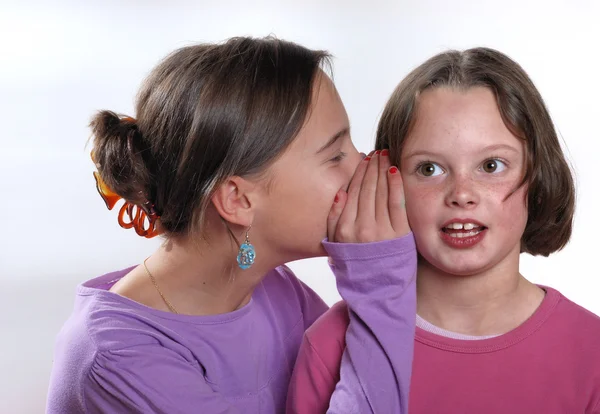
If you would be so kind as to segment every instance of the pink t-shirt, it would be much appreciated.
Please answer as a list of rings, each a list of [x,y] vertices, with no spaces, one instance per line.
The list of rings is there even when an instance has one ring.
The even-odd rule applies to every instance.
[[[525,323],[504,335],[482,340],[459,340],[437,335],[416,327],[413,369],[410,389],[409,410],[411,414],[453,413],[468,414],[507,414],[593,414],[600,413],[600,318],[567,299],[554,289],[545,288],[547,294],[539,308]],[[330,396],[339,377],[340,360],[345,346],[345,333],[348,320],[348,313],[345,303],[339,302],[313,324],[305,334],[292,379],[288,396],[288,410],[297,413],[326,413]]]

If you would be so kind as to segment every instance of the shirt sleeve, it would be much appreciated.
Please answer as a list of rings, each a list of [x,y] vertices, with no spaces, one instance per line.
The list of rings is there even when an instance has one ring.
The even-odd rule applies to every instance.
[[[118,350],[104,351],[97,354],[84,386],[84,399],[87,413],[165,413],[182,414],[192,413],[239,414],[238,410],[234,407],[221,395],[211,389],[204,376],[200,365],[195,365],[168,349],[157,344],[139,346]]]
[[[346,347],[342,357],[339,380],[332,395],[327,413],[336,414],[396,413],[404,414],[408,413],[408,398],[413,356],[416,314],[416,276],[417,256],[413,233],[398,239],[365,244],[323,243],[331,258],[330,264],[335,274],[339,292],[348,305],[350,322],[346,334]]]
[[[345,336],[349,323],[347,305],[343,302],[338,302],[314,323],[304,334],[291,380],[287,397],[287,414],[316,414],[325,413],[329,406],[329,402],[339,378],[341,360],[345,347]]]
[[[595,405],[591,412],[591,414],[600,414],[600,399]]]
[[[311,343],[309,337],[305,334],[301,345],[291,380],[287,398],[286,414],[316,414],[325,413],[329,405],[329,401],[336,385],[337,381],[335,377],[328,369],[325,362]]]

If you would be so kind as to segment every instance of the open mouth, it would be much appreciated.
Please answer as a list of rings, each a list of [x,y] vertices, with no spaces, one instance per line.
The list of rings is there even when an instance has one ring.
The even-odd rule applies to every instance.
[[[484,226],[474,223],[458,223],[454,222],[456,223],[451,223],[442,228],[442,232],[453,238],[466,238],[475,236],[488,228]]]

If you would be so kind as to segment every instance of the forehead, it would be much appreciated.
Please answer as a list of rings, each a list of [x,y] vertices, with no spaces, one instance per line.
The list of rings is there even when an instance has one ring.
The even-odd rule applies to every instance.
[[[349,123],[348,117],[345,108],[333,83],[329,77],[323,72],[319,71],[314,80],[310,107],[308,112],[307,117],[292,146],[297,149],[302,148],[312,151],[316,151],[320,148],[333,136],[343,129],[348,127]]]
[[[439,87],[426,90],[419,96],[415,122],[407,138],[404,148],[403,153],[416,149],[426,148],[430,150],[445,151],[467,151],[494,145],[509,145],[521,150],[523,144],[522,140],[514,136],[506,126],[501,116],[494,93],[490,89],[483,87],[475,87],[463,90],[445,87]]]

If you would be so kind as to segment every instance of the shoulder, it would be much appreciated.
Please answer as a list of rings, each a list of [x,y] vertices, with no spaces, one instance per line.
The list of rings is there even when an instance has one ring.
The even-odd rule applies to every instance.
[[[280,266],[270,271],[267,275],[262,284],[266,293],[270,298],[271,302],[276,304],[277,308],[275,311],[280,312],[292,312],[297,311],[302,314],[304,322],[304,329],[313,324],[314,321],[328,309],[328,307],[318,294],[303,282],[286,266]]]
[[[335,304],[314,322],[311,327],[307,329],[306,334],[307,339],[315,350],[320,351],[324,349],[339,349],[343,350],[345,347],[345,336],[349,321],[348,308],[346,302],[340,301]]]
[[[124,350],[134,351],[138,345],[148,344],[152,342],[146,330],[137,321],[143,317],[132,308],[129,308],[117,299],[112,300],[115,295],[100,289],[92,288],[84,284],[78,289],[73,312],[64,324],[56,339],[53,365],[48,393],[48,412],[76,412],[85,411],[86,396],[94,382],[93,377],[100,378],[105,370],[101,364],[107,360],[105,355],[110,355],[114,366],[124,367],[123,362],[118,354]],[[110,360],[106,365],[110,366]]]
[[[303,283],[288,266],[282,265],[270,271],[266,276],[263,283],[267,286],[272,289],[278,288],[292,292],[310,290],[310,288]]]
[[[187,331],[176,319],[161,318],[160,313],[112,293],[99,289],[88,288],[76,297],[74,312],[64,325],[57,339],[52,373],[48,395],[49,412],[80,412],[94,408],[102,412],[143,412],[137,407],[144,407],[150,394],[155,403],[163,397],[155,393],[155,389],[178,391],[194,386],[200,387],[204,385],[199,364],[192,353],[179,339]]]
[[[85,283],[79,286],[73,311],[61,330],[58,339],[59,345],[64,345],[56,350],[64,352],[68,348],[78,350],[77,354],[81,357],[85,354],[93,354],[160,343],[168,347],[168,342],[174,342],[172,333],[176,325],[180,325],[180,321],[173,315],[151,308],[109,291],[110,284],[105,284],[105,276]]]
[[[309,370],[318,370],[319,366],[325,368],[327,373],[335,380],[339,380],[339,375],[341,362],[345,347],[345,335],[347,327],[349,323],[348,310],[346,303],[342,301],[332,306],[329,310],[319,317],[305,332],[303,341],[296,370],[303,371],[297,367],[300,365]],[[312,379],[315,380],[316,376],[311,374]]]
[[[575,331],[579,331],[587,336],[600,339],[600,317],[592,312],[577,304],[566,297],[559,292],[551,288],[545,288],[549,294],[555,295],[557,297],[556,316],[558,318]]]
[[[305,290],[303,284],[287,266],[280,266],[269,271],[259,286],[259,291],[263,290],[266,295],[279,301],[283,302],[287,302],[291,301],[296,304],[296,298],[303,296]]]
[[[555,352],[564,352],[569,355],[575,365],[580,365],[579,369],[583,371],[590,370],[600,374],[600,317],[570,300],[554,289],[545,287],[548,298],[554,305],[552,311],[548,313],[543,325],[541,338],[551,342]]]
[[[546,288],[547,292],[557,297],[557,304],[549,325],[553,332],[552,346],[554,355],[563,355],[557,360],[566,365],[573,371],[573,378],[577,378],[580,395],[591,394],[596,402],[596,407],[600,406],[600,317],[592,312],[570,300],[554,289]]]
[[[90,338],[99,352],[118,349],[129,348],[139,345],[144,345],[157,342],[157,334],[163,333],[169,330],[174,321],[169,320],[169,314],[164,317],[159,314],[163,312],[150,308],[126,298],[110,292],[104,292],[89,298],[89,303],[84,313],[80,315],[81,323],[85,328]]]

